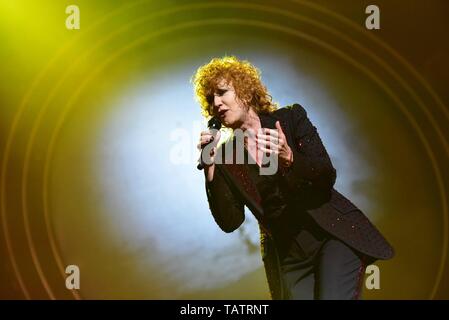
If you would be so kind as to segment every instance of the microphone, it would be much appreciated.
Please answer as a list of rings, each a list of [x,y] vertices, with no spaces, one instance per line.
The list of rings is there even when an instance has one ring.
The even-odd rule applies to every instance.
[[[212,117],[208,122],[208,129],[210,130],[214,129],[216,130],[220,130],[221,126],[221,123],[219,119],[215,117]],[[202,160],[202,154],[203,150],[201,150],[200,156],[198,162],[197,169],[199,170],[203,170],[204,168],[204,164]],[[202,148],[212,142],[214,141],[210,141],[209,143],[205,144]]]

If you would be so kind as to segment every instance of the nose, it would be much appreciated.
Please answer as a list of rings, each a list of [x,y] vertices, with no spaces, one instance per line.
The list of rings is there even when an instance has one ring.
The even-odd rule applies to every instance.
[[[214,95],[214,104],[215,108],[219,109],[219,108],[222,104],[222,100],[220,96],[218,95]]]
[[[221,107],[222,109],[223,104],[222,100],[220,96],[214,96],[214,109],[217,114],[220,113]]]

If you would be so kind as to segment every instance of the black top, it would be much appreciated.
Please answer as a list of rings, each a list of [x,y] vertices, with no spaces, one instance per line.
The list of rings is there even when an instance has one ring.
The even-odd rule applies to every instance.
[[[247,170],[249,177],[253,182],[262,200],[262,204],[266,216],[271,218],[271,229],[273,238],[276,240],[279,250],[283,249],[287,250],[293,238],[304,252],[311,252],[331,236],[324,230],[303,210],[301,210],[297,202],[291,202],[285,195],[289,191],[284,188],[282,177],[283,171],[280,167],[274,175],[261,175],[259,166],[254,160],[244,147],[245,170]],[[265,114],[259,115],[262,128],[268,128],[270,119]]]

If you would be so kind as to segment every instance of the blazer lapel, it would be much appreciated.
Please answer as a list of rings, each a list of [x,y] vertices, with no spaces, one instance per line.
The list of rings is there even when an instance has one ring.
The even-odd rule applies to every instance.
[[[222,170],[222,172],[232,185],[234,185],[246,201],[245,201],[250,209],[255,211],[256,218],[263,216],[262,200],[253,181],[250,177],[247,165],[245,164],[237,163],[236,158],[237,150],[236,152],[237,142],[233,135],[222,147],[222,165],[217,166]],[[228,144],[232,144],[232,153],[230,154],[226,152],[230,149]],[[243,148],[243,146],[238,146],[239,148]]]
[[[248,170],[248,166],[244,164],[236,164],[236,151],[237,143],[235,137],[231,137],[225,144],[232,143],[232,148],[233,152],[232,155],[225,154],[224,155],[222,165],[217,166],[221,171],[230,184],[236,187],[238,191],[244,199],[246,204],[263,226],[265,225],[264,220],[264,216],[262,204],[262,200],[253,180],[250,177]],[[276,115],[272,113],[270,114],[260,114],[259,116],[262,128],[276,129],[275,122],[280,121],[281,126],[287,136],[289,129],[286,122],[276,116]],[[230,149],[222,145],[224,154],[225,152]],[[264,228],[267,233],[269,232]]]

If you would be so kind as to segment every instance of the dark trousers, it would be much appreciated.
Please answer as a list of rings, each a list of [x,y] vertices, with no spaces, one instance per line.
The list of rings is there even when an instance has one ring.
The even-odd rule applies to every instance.
[[[280,279],[283,299],[296,300],[309,300],[313,299],[334,300],[341,300],[360,299],[364,276],[365,266],[363,257],[339,240],[325,233],[316,226],[311,229],[300,231],[282,250],[278,250],[278,259]]]

